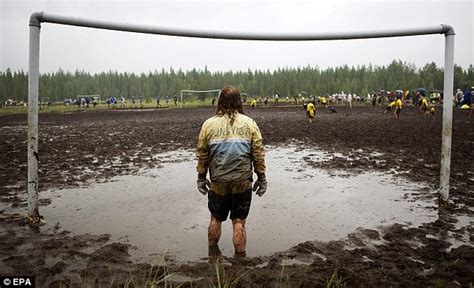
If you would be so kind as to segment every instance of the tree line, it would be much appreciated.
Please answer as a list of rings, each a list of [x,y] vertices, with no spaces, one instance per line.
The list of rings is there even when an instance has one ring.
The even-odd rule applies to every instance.
[[[294,68],[280,68],[274,71],[266,70],[257,70],[217,72],[209,72],[206,66],[203,70],[193,69],[189,71],[171,69],[138,74],[133,73],[105,72],[93,74],[82,71],[69,72],[61,70],[40,75],[39,98],[48,97],[50,101],[62,101],[70,98],[74,99],[79,95],[99,94],[104,99],[111,96],[119,98],[123,95],[129,99],[132,95],[150,98],[179,95],[181,90],[200,90],[219,89],[226,85],[234,85],[251,96],[263,97],[272,94],[276,89],[282,97],[292,97],[303,91],[315,95],[327,95],[343,91],[365,95],[381,89],[386,90],[408,90],[424,87],[430,90],[443,90],[443,69],[432,62],[419,69],[413,64],[395,60],[388,65],[382,66],[371,65],[353,66],[344,65],[333,68],[320,69],[316,66],[310,66]],[[0,72],[0,100],[12,99],[16,101],[28,101],[28,74],[22,70],[13,72],[9,69]],[[454,88],[467,89],[474,85],[474,67],[472,63],[467,70],[455,64],[454,73]]]

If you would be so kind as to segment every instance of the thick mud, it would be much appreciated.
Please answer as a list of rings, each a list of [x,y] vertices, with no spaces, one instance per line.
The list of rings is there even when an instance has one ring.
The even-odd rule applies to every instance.
[[[336,270],[348,287],[413,286],[467,286],[474,281],[474,258],[473,199],[474,169],[472,120],[460,110],[454,113],[451,201],[438,209],[435,191],[439,176],[441,115],[425,116],[410,108],[404,109],[399,122],[391,115],[369,108],[341,109],[335,114],[327,114],[318,109],[316,126],[306,123],[300,107],[245,110],[259,124],[267,146],[269,191],[261,198],[255,196],[248,222],[248,258],[233,259],[229,225],[224,230],[220,245],[223,255],[220,269],[224,269],[228,279],[237,279],[240,286],[257,285],[323,286]],[[26,115],[0,117],[0,141],[2,149],[0,156],[0,223],[0,274],[35,275],[39,286],[102,284],[121,286],[125,283],[145,281],[150,272],[173,275],[167,281],[196,286],[211,286],[217,282],[215,265],[207,264],[206,229],[209,216],[205,198],[196,191],[193,155],[187,149],[193,149],[201,123],[214,113],[210,108],[145,111],[92,111],[67,114],[40,114],[40,211],[49,223],[41,227],[26,225],[23,216],[26,210]]]
[[[247,256],[268,256],[308,240],[330,241],[339,239],[361,227],[376,229],[380,226],[400,223],[416,227],[420,224],[436,220],[437,216],[434,199],[411,201],[413,197],[407,197],[407,191],[415,193],[424,187],[376,172],[368,172],[358,175],[329,176],[324,170],[309,167],[304,160],[305,155],[318,155],[324,157],[322,152],[311,150],[295,151],[295,148],[267,149],[267,162],[274,164],[266,171],[271,193],[262,198],[254,197],[250,217],[247,222],[248,238]],[[141,171],[136,175],[113,177],[111,182],[91,185],[92,187],[43,192],[41,196],[52,203],[41,210],[44,218],[61,222],[61,228],[71,231],[73,235],[111,233],[113,240],[131,244],[130,254],[134,260],[152,262],[166,255],[181,261],[197,261],[208,256],[206,237],[208,213],[207,199],[189,188],[195,185],[194,173],[196,162],[185,158],[193,153],[177,152],[183,158],[182,162],[165,163],[160,168]],[[231,224],[224,225],[220,248],[223,255],[232,256],[233,252]]]

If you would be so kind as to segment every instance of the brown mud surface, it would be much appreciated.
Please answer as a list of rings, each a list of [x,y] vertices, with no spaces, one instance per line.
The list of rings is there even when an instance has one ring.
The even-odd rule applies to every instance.
[[[171,275],[165,281],[186,286],[211,286],[217,284],[216,270],[221,271],[221,280],[238,279],[237,286],[291,286],[322,287],[336,270],[348,287],[467,287],[474,283],[474,230],[473,225],[474,191],[474,120],[457,109],[454,113],[453,130],[450,202],[439,208],[438,220],[415,227],[394,224],[378,230],[360,228],[341,240],[327,242],[309,241],[270,256],[248,257],[242,259],[224,256],[218,268],[204,261],[182,263],[164,258],[162,263],[137,263],[130,259],[129,244],[110,240],[110,235],[74,235],[62,229],[60,221],[52,228],[27,225],[22,215],[26,213],[26,135],[27,115],[0,116],[0,223],[0,275],[36,275],[38,287],[122,286],[130,282],[136,287],[151,275]],[[414,192],[416,197],[429,197],[439,182],[442,114],[423,116],[410,106],[404,109],[398,122],[391,114],[365,107],[357,107],[352,110],[338,107],[338,113],[328,114],[321,109],[317,109],[317,125],[308,125],[301,107],[271,107],[245,110],[247,114],[255,119],[261,130],[266,145],[279,146],[295,143],[305,149],[313,147],[334,155],[330,160],[314,161],[309,156],[306,160],[309,165],[329,171],[345,171],[349,173],[360,173],[364,171],[381,171],[426,185],[426,190]],[[66,114],[40,114],[39,191],[85,186],[95,182],[108,182],[113,176],[135,174],[141,169],[160,167],[163,162],[155,155],[168,151],[195,147],[200,125],[214,113],[211,108],[182,109],[91,111]],[[49,205],[52,201],[44,198],[39,205]],[[458,239],[457,245],[452,245],[448,238]],[[461,219],[469,224],[462,227],[458,223]]]

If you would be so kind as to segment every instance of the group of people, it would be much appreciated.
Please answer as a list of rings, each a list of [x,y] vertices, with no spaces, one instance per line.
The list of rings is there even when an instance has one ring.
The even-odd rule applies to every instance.
[[[420,89],[416,91],[412,101],[414,106],[419,106],[420,113],[427,115],[433,115],[437,112],[434,103],[429,102],[427,92],[425,89]],[[457,89],[453,99],[455,107],[460,109],[471,110],[470,115],[472,114],[472,110],[474,110],[474,106],[472,104],[472,99],[474,96],[474,86],[469,90],[461,91],[461,89]],[[387,107],[387,110],[393,110],[397,119],[399,119],[401,110],[403,106],[404,100],[410,100],[406,92],[404,95],[400,89],[401,92],[395,94],[395,99],[391,100]],[[377,96],[374,93],[374,100],[372,104],[374,106],[375,100]]]
[[[79,106],[77,107],[87,108],[91,107],[94,108],[98,105],[98,98],[92,97],[82,97],[75,100],[75,105]]]
[[[399,90],[386,92],[382,90],[367,96],[367,101],[372,104],[372,108],[382,107],[386,105],[386,112],[392,111],[397,119],[400,119],[400,114],[404,105],[411,103],[415,106],[418,106],[421,113],[434,115],[436,111],[435,105],[430,103],[433,95],[429,95],[426,89],[407,91]],[[360,102],[365,101],[365,98],[354,93],[347,94],[343,92],[325,96],[315,96],[311,95],[306,99],[302,92],[293,98],[296,104],[302,103],[309,123],[313,123],[316,111],[316,105],[318,104],[327,109],[328,112],[337,112],[335,108],[331,103],[336,103],[347,104],[351,109],[354,102]],[[457,89],[454,98],[455,107],[462,109],[471,109],[474,87],[470,87],[472,91]],[[106,103],[113,108],[117,105],[117,100],[115,96],[111,96],[106,99]],[[273,98],[274,100],[273,105],[278,105],[280,97],[280,93],[274,89]],[[252,97],[248,105],[253,108],[257,107],[258,101],[256,97]],[[262,105],[268,105],[270,96],[258,99]],[[156,108],[162,107],[161,102],[161,95],[156,96]],[[247,101],[247,93],[241,93],[241,101],[244,105]],[[132,96],[131,103],[133,108],[137,108],[137,101],[135,96]],[[125,96],[121,96],[121,108],[126,108],[126,101]],[[218,101],[219,97],[212,97],[212,106],[215,106]],[[139,96],[139,107],[143,109],[143,96]],[[165,98],[166,107],[169,107],[170,96],[166,95]],[[178,104],[178,97],[174,94],[173,101],[176,108]],[[91,103],[83,103],[87,106]],[[388,105],[385,104],[388,99]],[[289,101],[289,97],[285,98]],[[90,100],[86,98],[84,101]],[[439,99],[442,96],[438,95]]]
[[[274,101],[273,104],[274,106],[279,104],[279,100],[280,96],[279,92],[275,90],[273,96]],[[265,98],[261,98],[259,99],[260,103],[261,103],[266,106],[270,103],[269,102],[270,97],[268,96],[263,97]],[[250,106],[253,108],[257,107],[257,98],[253,97],[252,96],[252,100],[250,102]],[[247,94],[244,94],[246,95],[242,97],[243,103],[245,104],[247,100]]]
[[[131,101],[131,106],[130,108],[143,108],[143,103],[144,101],[143,96],[139,96],[139,101],[138,99],[139,106],[137,107],[137,100],[135,95],[133,95]],[[118,104],[118,100],[115,96],[111,96],[111,97],[106,98],[106,102],[108,106],[108,108],[115,108]],[[120,108],[126,108],[126,102],[127,104],[126,98],[123,94],[120,98]]]
[[[158,95],[156,97],[156,108],[162,107],[160,101],[162,96]],[[165,98],[166,107],[169,107],[170,96],[166,95]],[[175,108],[177,105],[178,99],[177,95],[174,95],[173,99]]]
[[[259,196],[265,195],[267,188],[265,156],[261,133],[255,121],[244,114],[242,98],[238,89],[232,86],[226,86],[222,90],[217,101],[216,115],[203,122],[199,135],[196,153],[198,159],[197,168],[197,190],[208,198],[207,204],[210,214],[210,220],[208,228],[208,238],[209,254],[212,260],[222,255],[218,246],[222,231],[222,224],[229,216],[232,222],[233,230],[232,239],[236,256],[245,256],[247,235],[246,230],[246,220],[249,214],[253,190]],[[403,104],[403,93],[397,93],[388,106],[390,110],[394,110],[395,116],[399,119]],[[420,110],[424,113],[434,113],[428,102],[426,92],[417,90],[417,96],[420,100]],[[316,107],[316,99],[306,102],[305,108],[309,122],[313,123]],[[319,99],[321,104],[328,108],[327,100]],[[458,97],[457,102],[471,100],[464,95],[461,101]],[[251,102],[251,106],[257,105],[254,97]],[[255,173],[258,178],[253,182]]]
[[[343,104],[348,103],[351,108],[354,101],[359,102],[363,102],[365,98],[355,93],[350,93],[346,94],[343,90],[341,93],[338,93],[330,95],[328,100],[333,103],[339,104]]]
[[[144,106],[144,97],[140,95],[138,98],[134,95],[132,95],[131,100],[131,104],[130,108],[143,108]],[[118,103],[118,99],[114,96],[112,96],[105,99],[108,106],[108,108],[114,108]],[[126,108],[127,100],[126,98],[123,94],[120,98],[120,108]],[[160,102],[161,100],[161,96],[157,95],[159,96],[156,96],[156,106],[157,108],[162,107]],[[169,107],[169,104],[170,98],[167,94],[165,97],[166,107]],[[178,99],[177,95],[174,95],[173,99],[175,108],[177,105]]]
[[[472,99],[474,96],[474,86],[470,88],[472,89],[470,90],[466,89],[464,92],[460,89],[458,88],[456,92],[454,101],[455,105],[455,107],[462,109],[470,109],[472,104]]]
[[[404,103],[407,99],[407,94],[402,91],[403,90],[399,90],[395,92],[394,97],[389,97],[389,103],[387,106],[387,111],[393,111],[396,119],[400,119],[400,113],[402,110]],[[434,105],[430,105],[429,101],[427,99],[428,96],[426,90],[417,90],[414,98],[417,99],[414,104],[419,107],[419,111],[424,114],[434,115],[436,111]],[[375,95],[373,99],[376,99]]]

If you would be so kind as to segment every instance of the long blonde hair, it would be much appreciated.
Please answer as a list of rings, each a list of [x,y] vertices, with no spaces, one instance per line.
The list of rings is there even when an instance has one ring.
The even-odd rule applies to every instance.
[[[221,91],[219,97],[217,105],[216,116],[222,116],[227,115],[231,120],[231,126],[235,119],[236,113],[244,114],[243,110],[243,106],[240,94],[240,91],[236,87],[232,86],[225,86]]]

